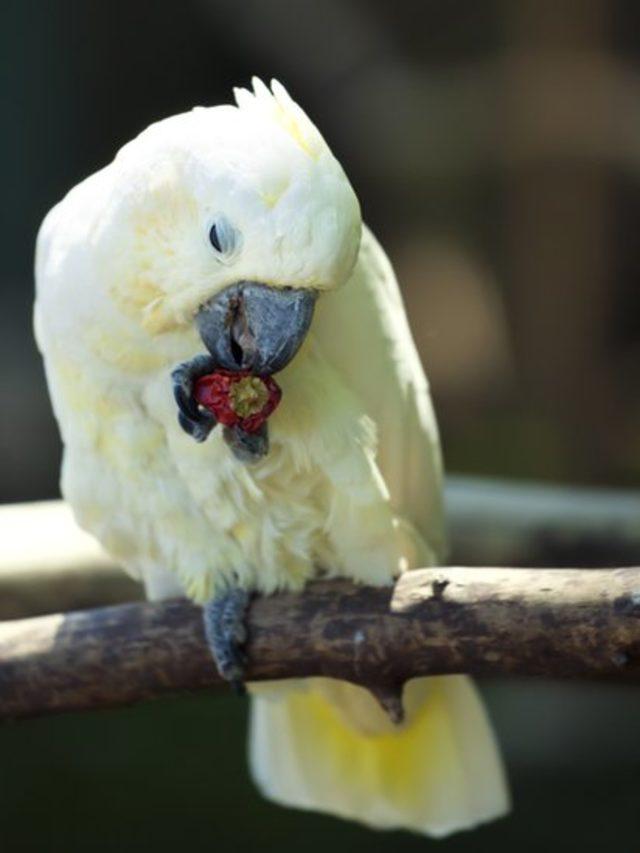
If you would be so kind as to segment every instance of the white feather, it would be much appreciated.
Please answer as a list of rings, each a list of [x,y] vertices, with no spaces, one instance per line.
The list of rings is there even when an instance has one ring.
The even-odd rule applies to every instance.
[[[439,838],[504,815],[511,805],[503,766],[489,721],[471,681],[465,675],[446,678],[413,680],[405,690],[406,725],[395,730],[369,693],[353,685],[316,678],[292,692],[254,688],[249,756],[254,777],[266,796],[290,806],[329,812],[379,828],[405,828]],[[385,253],[366,227],[353,275],[342,289],[324,295],[314,320],[313,333],[321,351],[360,401],[377,428],[378,441],[374,477],[381,477],[402,536],[395,539],[399,560],[405,569],[431,565],[444,556],[445,544],[442,503],[442,467],[437,428],[425,377],[412,338],[395,276]],[[346,515],[345,531],[352,535],[345,549],[354,555],[354,564],[364,565],[369,525],[364,529]]]
[[[131,573],[144,579],[151,598],[185,593],[202,602],[231,581],[264,592],[301,588],[319,570],[373,584],[389,583],[400,570],[442,558],[441,458],[431,403],[391,267],[378,244],[366,229],[362,238],[358,202],[342,170],[313,124],[279,84],[253,83],[253,92],[237,91],[237,107],[200,108],[153,125],[120,152],[113,163],[75,188],[45,219],[38,239],[36,333],[44,358],[52,400],[65,445],[62,488],[78,519]],[[416,709],[404,734],[392,732],[371,698],[355,688],[312,681],[303,692],[320,718],[308,714],[294,691],[272,705],[264,695],[255,695],[251,763],[264,792],[278,800],[332,811],[377,825],[401,825],[437,834],[495,816],[505,809],[505,788],[491,732],[468,683],[455,678],[438,694],[418,682]],[[217,429],[204,445],[196,445],[178,426],[170,379],[171,368],[203,349],[191,322],[198,307],[227,285],[246,278],[279,287],[293,285],[323,291],[307,344],[279,377],[283,401],[270,420],[271,451],[264,461],[248,468],[235,461]],[[398,736],[398,755],[410,737],[410,758],[396,778],[367,777],[379,738]],[[220,213],[238,238],[232,256],[220,263],[206,241],[212,218]],[[340,772],[349,754],[341,746],[363,736],[374,739],[348,779]],[[431,762],[439,737],[448,732],[448,757],[438,764],[439,788]],[[392,796],[389,785],[405,790],[408,778],[415,792],[408,800]],[[335,746],[318,756],[318,744],[333,731]],[[439,708],[438,726],[418,724]]]
[[[446,550],[442,498],[442,466],[438,432],[426,378],[411,334],[399,288],[391,265],[381,246],[369,230],[364,226],[359,257],[351,278],[343,288],[327,294],[320,302],[314,322],[314,334],[320,343],[323,353],[362,401],[378,432],[377,462],[390,494],[393,508],[403,522],[410,522],[428,548],[410,563],[414,569],[421,559],[426,566],[443,559]]]
[[[326,812],[382,829],[407,829],[439,838],[504,815],[510,805],[504,773],[491,727],[472,681],[460,675],[414,680],[405,687],[404,701],[410,718],[401,728],[391,725],[368,692],[354,685],[320,679],[253,697],[250,737],[250,759],[253,775],[262,792],[274,801],[293,807]]]

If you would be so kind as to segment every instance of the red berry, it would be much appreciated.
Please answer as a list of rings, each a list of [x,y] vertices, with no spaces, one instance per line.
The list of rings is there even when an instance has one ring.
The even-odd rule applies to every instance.
[[[247,432],[253,433],[258,431],[278,405],[282,394],[280,387],[271,376],[254,376],[247,371],[237,372],[220,370],[200,378],[195,384],[194,395],[197,402],[212,412],[220,423],[230,427],[238,425]]]

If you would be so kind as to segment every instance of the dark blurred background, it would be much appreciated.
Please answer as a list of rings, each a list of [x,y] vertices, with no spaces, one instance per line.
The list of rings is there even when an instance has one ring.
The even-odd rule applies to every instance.
[[[638,227],[640,223],[640,5],[632,0],[260,0],[109,0],[4,0],[0,10],[3,112],[0,146],[3,176],[0,337],[4,414],[0,422],[0,502],[56,497],[60,449],[30,328],[33,241],[43,215],[72,185],[110,160],[118,148],[152,121],[193,106],[229,101],[232,85],[248,83],[251,74],[281,79],[321,128],[360,195],[365,218],[386,246],[398,273],[416,339],[433,387],[449,471],[597,485],[636,486],[640,475],[640,308]],[[284,811],[260,801],[247,780],[243,751],[244,707],[237,700],[175,699],[138,709],[23,723],[0,730],[0,850],[58,851],[201,850],[416,850],[437,844],[401,834],[374,834],[332,819]],[[640,825],[640,695],[630,689],[505,683],[484,686],[513,777],[517,810],[504,822],[439,844],[451,851],[637,850]]]

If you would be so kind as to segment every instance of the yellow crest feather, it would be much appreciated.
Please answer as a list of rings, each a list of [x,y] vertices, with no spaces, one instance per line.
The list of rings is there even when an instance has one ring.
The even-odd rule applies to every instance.
[[[290,96],[282,84],[273,78],[270,89],[260,78],[253,76],[252,81],[252,90],[241,88],[234,88],[234,96],[238,108],[249,113],[255,112],[268,117],[282,128],[310,158],[317,159],[326,147],[323,137],[304,111]]]

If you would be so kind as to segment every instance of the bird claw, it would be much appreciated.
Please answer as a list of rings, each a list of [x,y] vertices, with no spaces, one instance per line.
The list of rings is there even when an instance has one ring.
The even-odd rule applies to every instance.
[[[246,659],[243,647],[247,639],[245,619],[250,597],[248,592],[237,587],[232,587],[212,599],[203,606],[203,616],[205,635],[219,673],[224,680],[228,681],[236,692],[242,695],[245,691],[244,678]]]
[[[263,424],[259,431],[254,433],[248,433],[239,426],[231,427],[225,427],[223,434],[224,439],[236,458],[243,463],[254,463],[266,456],[269,450],[269,437],[267,424]]]
[[[178,421],[183,430],[198,442],[204,442],[217,423],[215,416],[210,412],[199,405],[193,395],[194,386],[197,379],[217,369],[215,362],[210,355],[199,355],[190,361],[180,364],[171,374],[174,398],[178,407]]]
[[[172,371],[173,395],[178,408],[178,421],[182,429],[198,443],[205,441],[218,422],[214,414],[199,404],[194,397],[194,385],[199,378],[215,371],[217,367],[215,360],[212,356],[203,354],[179,365]],[[224,428],[224,439],[236,458],[243,463],[255,463],[264,457],[269,452],[269,438],[267,425],[263,424],[258,432],[250,433],[238,426]]]
[[[201,443],[206,440],[217,422],[214,416],[207,414],[203,414],[196,420],[187,416],[181,411],[178,412],[178,421],[184,432],[191,436],[196,442]]]

